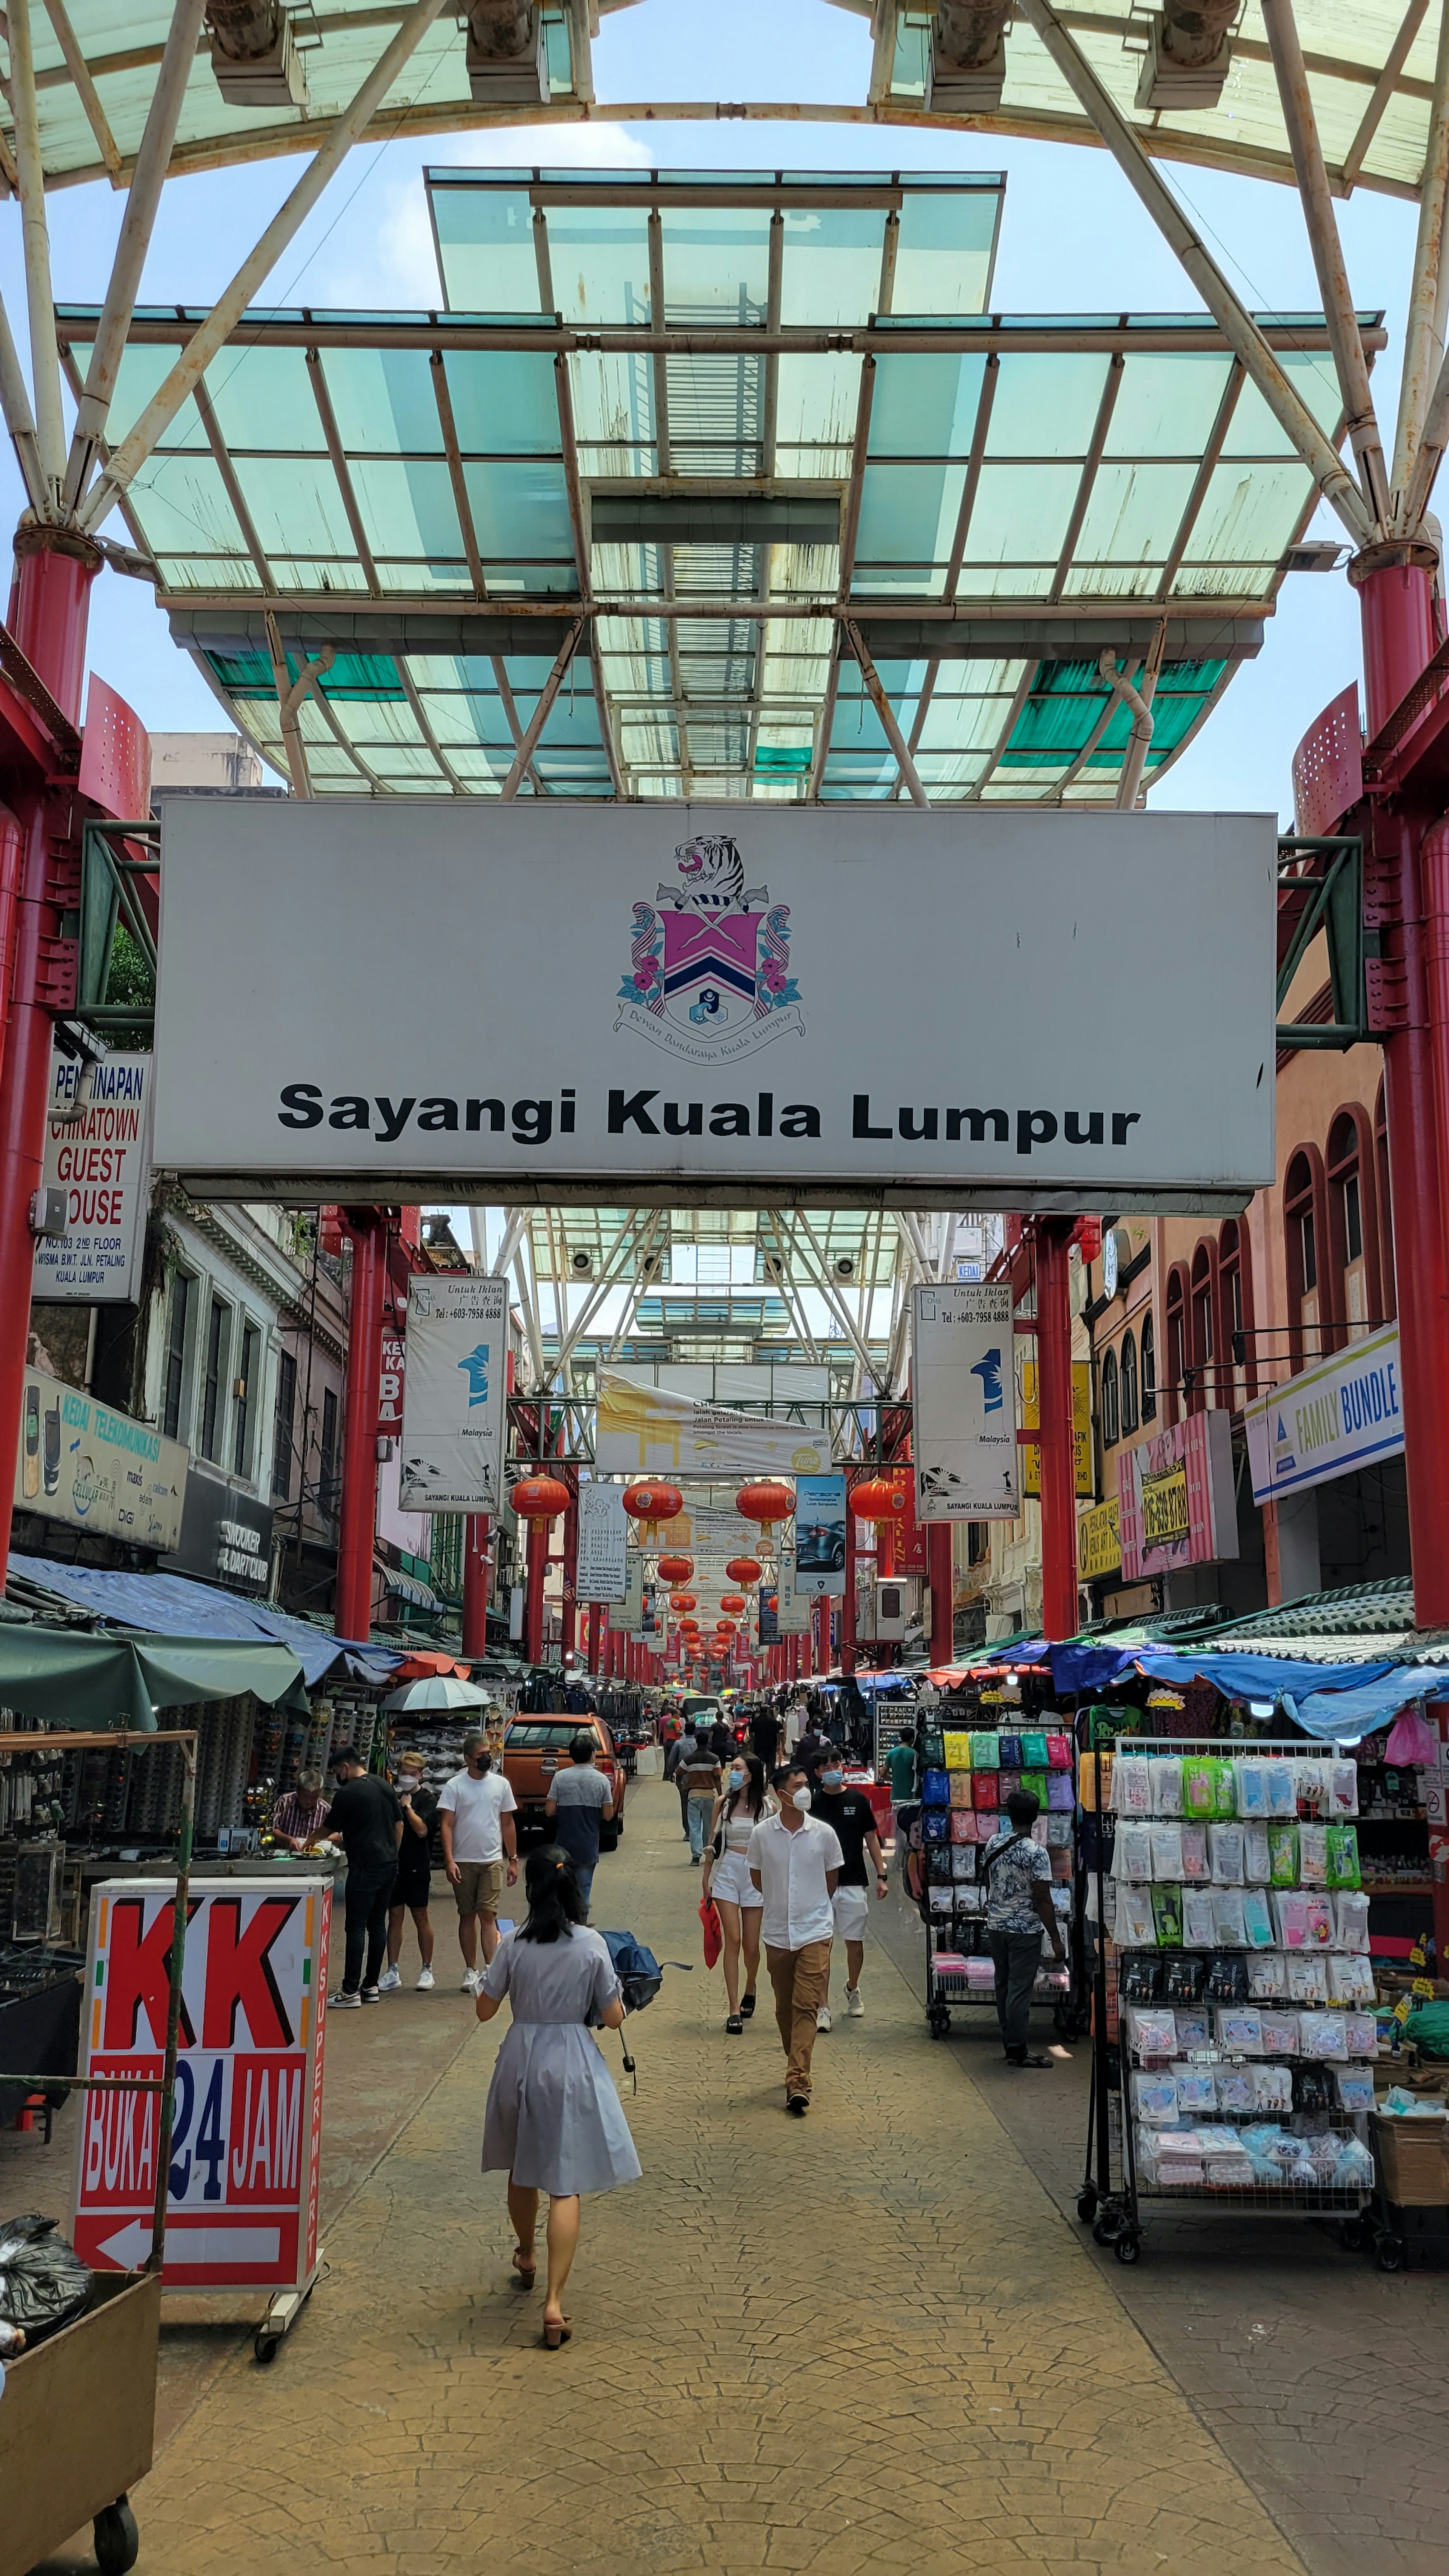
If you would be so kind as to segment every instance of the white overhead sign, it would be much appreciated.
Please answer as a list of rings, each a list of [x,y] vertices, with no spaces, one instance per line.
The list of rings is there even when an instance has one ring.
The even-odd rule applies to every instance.
[[[594,1460],[602,1473],[666,1472],[684,1478],[714,1478],[726,1474],[775,1475],[818,1471],[829,1464],[830,1436],[826,1429],[749,1414],[678,1394],[602,1368],[599,1377]]]
[[[626,1591],[629,1525],[623,1506],[623,1489],[617,1485],[580,1480],[578,1495],[578,1525],[576,1597],[582,1603],[622,1603]]]
[[[878,1203],[986,1200],[992,1206],[1236,1206],[1273,1178],[1275,817],[951,809],[798,810],[408,801],[408,900],[398,906],[396,801],[240,799],[173,800],[164,813],[156,1158],[214,1196],[598,1198],[603,1187],[665,1202],[714,1185],[740,1203],[869,1191]],[[1134,1012],[1082,1013],[1095,995],[1129,988],[1171,997],[1170,1025],[1149,1049]],[[425,998],[413,1009],[358,1008],[358,998],[402,991]],[[539,990],[566,997],[540,1037]]]
[[[923,1522],[978,1518],[1016,1519],[1020,1509],[1019,1449],[1016,1436],[1013,1292],[1008,1282],[993,1284],[918,1284],[913,1291],[912,1397],[917,1519]]]
[[[1398,1327],[1395,1323],[1367,1336],[1290,1379],[1272,1394],[1245,1407],[1245,1425],[1255,1501],[1263,1503],[1277,1494],[1320,1484],[1404,1449],[1404,1422]]]
[[[495,1515],[500,1505],[506,1409],[507,1282],[465,1273],[411,1279],[408,1298],[399,1509],[406,1511],[456,1511]]]
[[[40,1239],[35,1244],[32,1293],[35,1299],[86,1303],[131,1302],[135,1297],[149,1191],[153,1057],[148,1054],[112,1054],[88,1066],[57,1053],[53,1056],[43,1172],[45,1186],[64,1188],[67,1195],[67,1235]]]

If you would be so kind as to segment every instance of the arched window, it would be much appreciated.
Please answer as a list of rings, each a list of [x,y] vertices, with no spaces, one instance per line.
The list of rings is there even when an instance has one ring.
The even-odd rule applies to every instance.
[[[1326,1273],[1326,1198],[1321,1159],[1313,1147],[1301,1147],[1289,1159],[1284,1180],[1284,1207],[1289,1303],[1290,1356],[1295,1373],[1331,1346],[1330,1331],[1333,1319]]]
[[[1190,1289],[1189,1366],[1193,1381],[1186,1408],[1191,1414],[1206,1410],[1213,1390],[1213,1365],[1215,1357],[1215,1305],[1214,1246],[1201,1241],[1193,1254]]]
[[[1114,1352],[1109,1348],[1104,1354],[1101,1365],[1100,1388],[1101,1434],[1104,1446],[1114,1445],[1120,1437],[1118,1363]]]
[[[1396,1280],[1394,1260],[1392,1205],[1389,1165],[1385,1085],[1381,1078],[1378,1090],[1374,1116],[1375,1168],[1377,1184],[1377,1225],[1380,1271],[1380,1312],[1387,1318],[1395,1318],[1397,1311]]]
[[[1137,1429],[1139,1421],[1138,1366],[1137,1345],[1130,1329],[1124,1335],[1120,1355],[1119,1374],[1121,1430],[1124,1437]]]
[[[1376,1158],[1372,1149],[1368,1113],[1354,1103],[1338,1111],[1329,1130],[1327,1162],[1330,1238],[1338,1291],[1334,1301],[1336,1321],[1346,1327],[1343,1338],[1352,1340],[1385,1311],[1380,1302],[1379,1255],[1375,1207]]]
[[[1252,1335],[1253,1310],[1250,1242],[1245,1227],[1231,1218],[1221,1226],[1218,1247],[1218,1367],[1219,1404],[1237,1409],[1257,1392],[1255,1347]]]
[[[1189,1364],[1188,1339],[1188,1279],[1185,1265],[1178,1263],[1170,1270],[1166,1293],[1166,1381],[1163,1391],[1166,1421],[1170,1426],[1180,1420],[1185,1410],[1184,1382]]]
[[[1153,1320],[1149,1309],[1142,1318],[1140,1348],[1141,1388],[1140,1405],[1141,1421],[1145,1424],[1155,1420],[1157,1411],[1155,1340]]]

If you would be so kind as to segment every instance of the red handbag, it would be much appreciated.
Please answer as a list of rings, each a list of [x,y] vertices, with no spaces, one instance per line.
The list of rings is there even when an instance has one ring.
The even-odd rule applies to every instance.
[[[720,1957],[723,1945],[722,1930],[718,1913],[712,1898],[703,1897],[698,1908],[703,1934],[704,1965],[711,1971]]]

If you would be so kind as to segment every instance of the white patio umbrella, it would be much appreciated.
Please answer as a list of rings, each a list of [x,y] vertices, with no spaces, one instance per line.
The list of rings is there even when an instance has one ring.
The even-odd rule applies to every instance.
[[[386,1698],[382,1704],[385,1711],[412,1715],[439,1712],[479,1711],[489,1705],[489,1695],[472,1684],[451,1676],[430,1676],[404,1685]]]

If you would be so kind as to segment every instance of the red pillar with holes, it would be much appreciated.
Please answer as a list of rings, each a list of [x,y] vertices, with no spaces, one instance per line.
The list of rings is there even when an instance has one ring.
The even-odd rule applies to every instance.
[[[1078,1626],[1075,1485],[1068,1248],[1073,1228],[1071,1219],[1043,1218],[1036,1225],[1037,1382],[1038,1386],[1043,1586],[1043,1631],[1048,1640],[1063,1640],[1075,1634]]]
[[[345,1392],[341,1503],[333,1630],[340,1636],[365,1643],[371,1634],[376,1517],[377,1429],[387,1265],[387,1222],[381,1209],[363,1207],[343,1211],[353,1248]]]
[[[491,1566],[489,1561],[490,1519],[485,1515],[470,1514],[465,1518],[464,1533],[462,1622],[462,1648],[465,1658],[481,1658],[487,1651],[487,1607]]]

